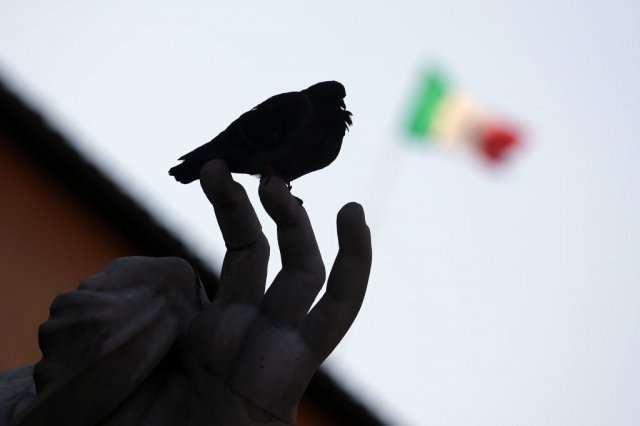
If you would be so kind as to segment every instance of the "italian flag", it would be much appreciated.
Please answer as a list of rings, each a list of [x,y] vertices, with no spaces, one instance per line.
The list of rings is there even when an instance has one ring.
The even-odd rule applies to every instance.
[[[452,147],[470,147],[492,163],[497,163],[506,159],[510,151],[519,146],[519,138],[515,129],[492,113],[465,93],[453,89],[444,75],[438,72],[430,71],[424,74],[407,125],[407,131],[411,141],[423,144],[436,142],[440,145]]]

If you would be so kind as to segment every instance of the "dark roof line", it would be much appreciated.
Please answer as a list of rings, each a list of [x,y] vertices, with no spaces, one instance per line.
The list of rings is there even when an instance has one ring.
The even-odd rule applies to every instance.
[[[209,295],[214,295],[218,280],[215,273],[200,259],[196,256],[175,236],[159,223],[141,206],[112,182],[108,177],[85,158],[58,132],[51,127],[43,117],[26,104],[10,90],[0,77],[0,129],[12,135],[20,140],[19,146],[55,178],[72,191],[82,201],[112,226],[132,238],[149,256],[177,256],[186,259],[198,272]],[[313,401],[317,401],[333,417],[347,424],[360,425],[383,425],[383,423],[325,372],[320,370],[311,381],[306,391]]]
[[[198,272],[209,295],[213,294],[217,285],[217,277],[204,262],[188,250],[182,242],[161,225],[143,208],[119,188],[101,171],[88,161],[58,132],[51,127],[44,118],[23,102],[0,81],[0,127],[20,140],[19,147],[62,184],[73,192],[77,199],[92,209],[106,222],[135,241],[146,254],[152,256],[178,256],[187,259]]]

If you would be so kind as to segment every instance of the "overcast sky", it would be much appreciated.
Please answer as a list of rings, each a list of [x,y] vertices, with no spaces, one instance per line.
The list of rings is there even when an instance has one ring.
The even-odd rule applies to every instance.
[[[347,106],[354,114],[354,125],[345,138],[342,153],[332,166],[294,182],[293,192],[304,200],[328,266],[336,254],[335,213],[349,200],[361,201],[371,222],[375,247],[370,289],[360,315],[347,337],[326,363],[327,369],[389,422],[401,425],[638,425],[640,395],[640,166],[640,7],[636,1],[541,1],[353,2],[326,1],[309,7],[295,1],[241,1],[223,6],[204,1],[182,2],[179,8],[168,2],[5,1],[0,0],[0,73],[118,183],[218,269],[224,248],[210,208],[196,185],[181,186],[166,174],[179,156],[212,138],[237,116],[273,94],[304,88],[318,81],[336,79],[347,87]],[[504,167],[494,170],[474,155],[408,147],[399,131],[422,69],[436,64],[462,89],[523,128],[525,147]],[[257,204],[257,179],[241,176],[241,181]],[[275,242],[274,225],[259,211],[268,236]],[[270,274],[277,272],[280,262],[274,250]]]

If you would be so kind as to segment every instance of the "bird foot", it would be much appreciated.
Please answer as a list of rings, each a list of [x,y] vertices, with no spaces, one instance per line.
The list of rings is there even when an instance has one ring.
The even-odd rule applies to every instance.
[[[302,207],[303,203],[303,200],[295,196],[293,196],[299,203]],[[291,192],[292,188],[292,184],[291,186],[290,182],[286,182],[287,187],[290,192]]]
[[[260,184],[263,185],[267,185],[272,175],[268,175],[264,174],[266,175],[261,175],[260,180]],[[295,196],[293,196],[298,202],[302,207],[303,204],[303,200]],[[285,182],[287,188],[291,193],[292,186],[289,182]]]

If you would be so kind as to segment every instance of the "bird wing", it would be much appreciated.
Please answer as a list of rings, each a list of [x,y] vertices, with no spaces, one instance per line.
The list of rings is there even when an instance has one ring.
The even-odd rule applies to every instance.
[[[182,156],[179,160],[194,161],[205,161],[212,158],[222,158],[226,159],[260,151],[274,149],[284,142],[288,134],[302,122],[311,111],[311,105],[307,96],[300,92],[290,92],[273,96],[240,116],[226,129],[208,143]]]
[[[300,92],[290,92],[273,96],[244,114],[237,121],[237,130],[251,147],[259,150],[276,148],[282,144],[290,133],[303,122],[311,111],[311,104],[307,96]]]

